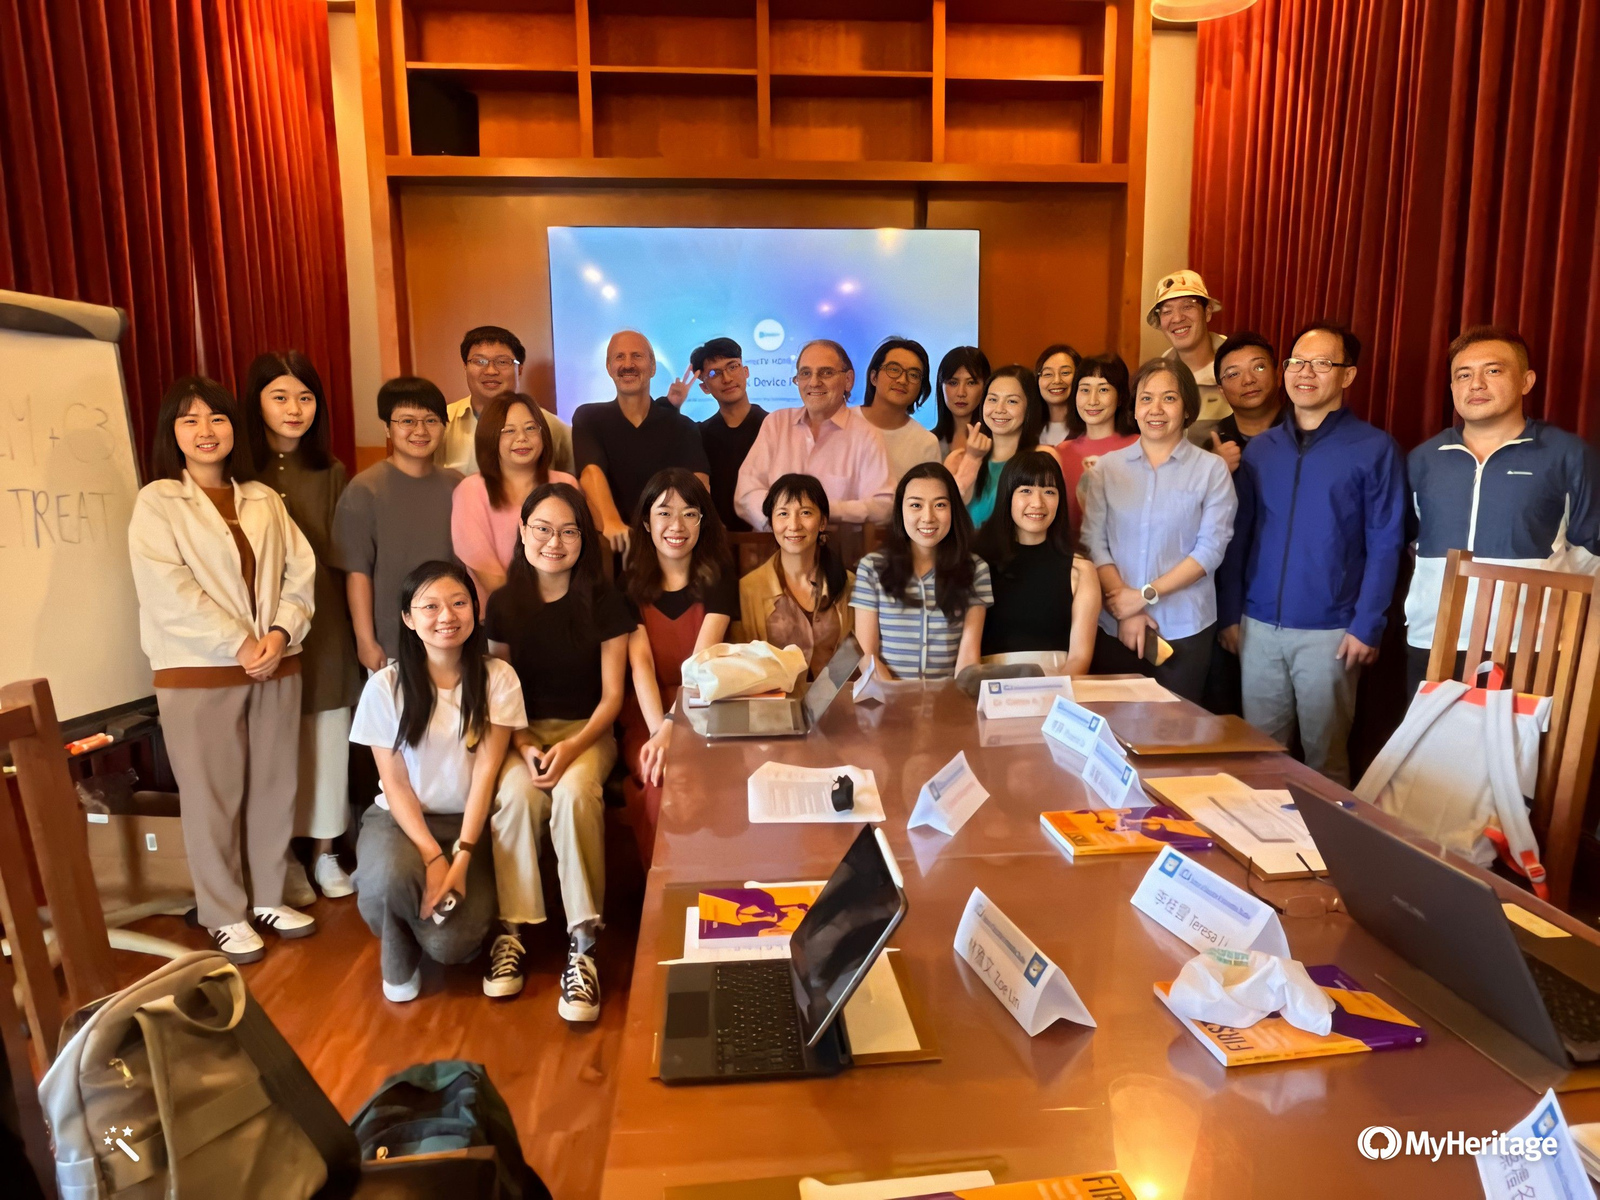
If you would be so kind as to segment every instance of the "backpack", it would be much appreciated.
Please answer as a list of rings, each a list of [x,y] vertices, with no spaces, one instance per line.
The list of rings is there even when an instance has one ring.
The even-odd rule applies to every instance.
[[[353,1137],[332,1105],[247,992],[241,973],[220,952],[200,951],[170,961],[135,984],[76,1014],[69,1036],[40,1085],[39,1094],[51,1134],[61,1200],[191,1200],[307,1200],[334,1175],[341,1179],[358,1168]]]
[[[1471,687],[1456,679],[1422,684],[1403,721],[1355,787],[1354,795],[1397,817],[1424,836],[1484,867],[1499,857],[1528,880],[1542,899],[1548,890],[1525,799],[1535,791],[1541,733],[1548,728],[1552,699],[1518,694],[1497,686],[1503,676],[1496,667],[1487,688]]]
[[[496,1155],[500,1194],[510,1200],[551,1200],[548,1189],[524,1159],[511,1114],[482,1064],[456,1060],[443,1060],[413,1066],[388,1078],[351,1121],[365,1161],[493,1145]]]

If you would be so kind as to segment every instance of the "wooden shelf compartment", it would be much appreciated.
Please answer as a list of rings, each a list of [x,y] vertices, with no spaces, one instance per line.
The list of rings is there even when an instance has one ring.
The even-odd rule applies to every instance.
[[[769,40],[771,69],[775,74],[931,72],[933,64],[933,34],[930,1],[868,4],[838,0],[769,0]]]
[[[1093,161],[1099,158],[1100,94],[1094,85],[1042,85],[1021,81],[949,81],[945,106],[945,157],[951,162],[1056,165]]]
[[[576,13],[574,0],[402,0],[405,60],[411,65],[420,63],[503,64],[529,69],[577,69]]]
[[[771,156],[783,160],[852,162],[889,161],[924,164],[932,159],[932,75],[886,73],[869,75],[773,74],[771,81]]]
[[[755,157],[758,151],[757,79],[751,74],[622,72],[597,72],[593,78],[594,152],[597,158],[704,158],[710,164]]]
[[[1040,3],[949,0],[946,28],[946,75],[951,78],[999,79],[1041,77],[1086,77],[1104,74],[1103,50],[1107,5],[1096,3]]]
[[[756,0],[589,0],[589,33],[592,63],[597,67],[710,68],[743,68],[754,72],[757,65]]]

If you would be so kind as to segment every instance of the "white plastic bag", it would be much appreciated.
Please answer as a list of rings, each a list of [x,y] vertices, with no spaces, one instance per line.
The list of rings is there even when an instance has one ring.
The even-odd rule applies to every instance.
[[[1236,1028],[1247,1028],[1273,1013],[1280,1013],[1292,1026],[1317,1035],[1329,1034],[1335,1004],[1325,991],[1314,982],[1299,961],[1258,951],[1221,950],[1208,950],[1186,963],[1170,988],[1169,1003],[1174,1010],[1188,1018]]]
[[[808,666],[807,655],[794,644],[781,649],[766,642],[758,641],[738,644],[721,643],[705,648],[682,664],[682,679],[684,686],[693,688],[703,702],[711,702],[772,691],[792,692],[798,679]]]

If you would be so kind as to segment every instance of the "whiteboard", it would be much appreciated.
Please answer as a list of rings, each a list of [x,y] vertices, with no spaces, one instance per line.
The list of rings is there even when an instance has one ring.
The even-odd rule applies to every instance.
[[[0,638],[0,682],[43,676],[49,682],[59,718],[66,721],[152,696],[150,666],[140,647],[137,600],[130,567],[127,535],[133,504],[140,485],[117,343],[123,322],[117,310],[0,291],[0,589],[9,617]]]

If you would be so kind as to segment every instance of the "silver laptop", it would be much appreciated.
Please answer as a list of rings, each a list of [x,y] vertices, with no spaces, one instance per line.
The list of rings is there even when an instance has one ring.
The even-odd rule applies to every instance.
[[[709,738],[764,738],[802,736],[814,728],[845,686],[859,665],[863,656],[859,645],[852,635],[842,640],[823,672],[809,685],[802,698],[782,697],[718,701],[698,710],[692,710],[691,722],[699,728],[703,718],[703,736]]]

